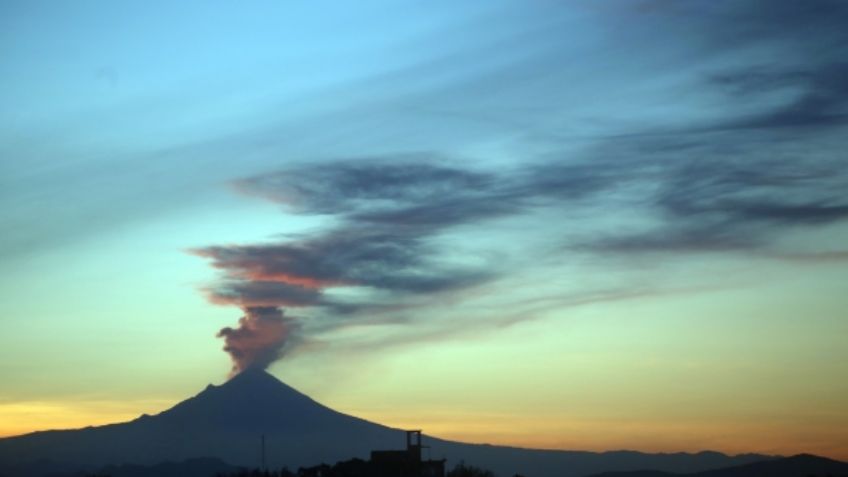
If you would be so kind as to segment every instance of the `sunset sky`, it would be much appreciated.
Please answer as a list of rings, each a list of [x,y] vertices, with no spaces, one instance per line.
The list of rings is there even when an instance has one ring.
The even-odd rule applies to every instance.
[[[848,1],[427,1],[192,2],[4,1],[0,11],[0,436],[120,421],[160,411],[247,366],[265,367],[282,380],[332,408],[392,426],[423,428],[429,434],[457,440],[560,449],[812,453],[848,460],[848,52]]]

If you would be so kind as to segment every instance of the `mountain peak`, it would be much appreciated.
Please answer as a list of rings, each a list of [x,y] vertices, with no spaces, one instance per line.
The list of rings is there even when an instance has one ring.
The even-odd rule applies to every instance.
[[[258,386],[279,385],[284,383],[263,369],[253,368],[248,368],[231,377],[222,387],[229,386]]]
[[[215,393],[231,395],[240,399],[251,397],[256,398],[262,396],[273,398],[278,405],[286,403],[295,403],[315,405],[319,405],[309,397],[283,382],[263,369],[247,369],[237,374],[221,385],[213,388]]]
[[[182,425],[194,425],[199,426],[214,425],[229,429],[273,426],[290,427],[308,427],[317,423],[340,415],[284,383],[272,375],[261,369],[248,369],[237,374],[221,385],[217,386],[211,385],[195,396],[178,404],[159,415],[170,422]]]
[[[231,377],[222,384],[218,385],[211,383],[207,385],[203,391],[194,398],[203,398],[212,394],[218,394],[222,392],[237,392],[241,394],[259,394],[272,392],[287,392],[299,394],[299,392],[287,385],[271,374],[261,369],[247,369]]]

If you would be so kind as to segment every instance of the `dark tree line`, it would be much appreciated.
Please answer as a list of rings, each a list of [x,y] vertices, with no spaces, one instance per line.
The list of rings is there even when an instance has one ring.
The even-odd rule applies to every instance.
[[[371,470],[368,462],[360,459],[353,459],[339,462],[333,465],[323,464],[310,467],[301,467],[295,473],[287,468],[276,470],[244,469],[234,473],[219,474],[215,477],[371,477]],[[492,471],[477,467],[460,463],[447,473],[446,477],[495,477]]]

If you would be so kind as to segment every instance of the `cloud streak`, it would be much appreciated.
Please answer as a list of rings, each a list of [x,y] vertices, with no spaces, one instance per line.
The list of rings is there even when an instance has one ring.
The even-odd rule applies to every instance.
[[[842,57],[848,49],[848,35],[833,17],[848,18],[848,10],[840,3],[823,1],[799,4],[694,4],[682,9],[660,2],[647,9],[637,9],[638,25],[624,31],[625,37],[657,23],[692,29],[691,42],[671,47],[652,45],[673,66],[686,69],[677,48],[702,58],[707,66],[691,67],[682,83],[690,94],[681,99],[679,90],[655,95],[655,103],[689,102],[691,110],[652,116],[628,110],[621,121],[612,109],[594,123],[609,127],[609,134],[583,135],[579,145],[560,132],[555,119],[546,122],[528,110],[512,109],[514,118],[482,117],[498,124],[544,125],[522,137],[522,142],[544,137],[545,148],[529,148],[506,159],[461,158],[447,148],[431,153],[389,153],[297,163],[234,181],[237,191],[277,203],[284,213],[324,218],[324,227],[303,236],[257,244],[236,244],[198,248],[193,253],[206,258],[222,273],[221,281],[207,289],[210,300],[218,304],[302,311],[281,346],[313,330],[325,331],[355,323],[387,322],[368,315],[392,313],[395,325],[414,326],[430,319],[421,303],[437,303],[449,296],[473,296],[473,291],[512,286],[514,292],[552,296],[550,288],[536,292],[518,279],[585,257],[637,259],[642,255],[680,257],[703,253],[754,253],[758,257],[815,262],[821,257],[842,257],[845,251],[829,249],[812,239],[807,251],[780,241],[786,234],[814,234],[848,219],[848,171],[843,150],[848,104],[848,69]],[[578,282],[560,293],[574,303],[596,303],[599,289]],[[453,97],[460,89],[479,101],[467,84],[422,93],[417,99]],[[528,72],[563,79],[550,65],[527,61]],[[570,92],[551,79],[558,87],[539,90],[553,96]],[[477,78],[483,90],[495,89],[495,78]],[[782,55],[773,61],[762,61],[763,51]],[[705,104],[719,113],[698,114]],[[637,85],[614,82],[626,92]],[[522,317],[517,309],[502,314]],[[816,51],[825,43],[833,49]],[[741,47],[728,50],[728,41]]]

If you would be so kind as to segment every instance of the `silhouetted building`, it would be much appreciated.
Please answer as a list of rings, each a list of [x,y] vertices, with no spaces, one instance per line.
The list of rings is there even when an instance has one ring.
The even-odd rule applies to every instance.
[[[374,477],[445,477],[445,460],[422,460],[421,430],[408,430],[406,434],[406,450],[384,450],[371,452],[370,466]]]

